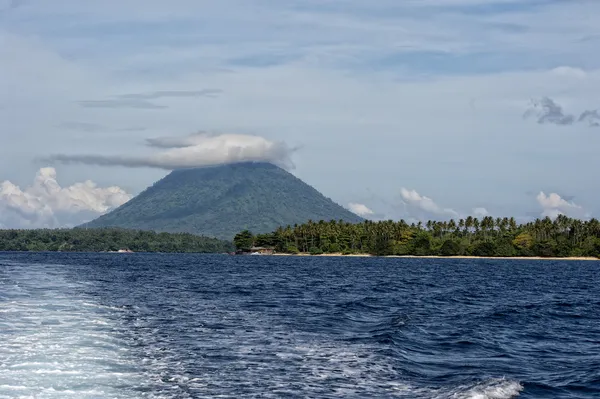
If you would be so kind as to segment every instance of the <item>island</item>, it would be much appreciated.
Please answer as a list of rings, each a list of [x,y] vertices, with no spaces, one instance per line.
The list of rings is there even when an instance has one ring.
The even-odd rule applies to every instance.
[[[305,255],[415,256],[472,257],[502,257],[596,259],[600,258],[600,222],[595,219],[584,221],[560,215],[555,219],[545,218],[518,224],[514,218],[468,217],[458,220],[418,222],[410,224],[404,221],[366,221],[354,224],[342,221],[309,221],[303,224],[278,228],[271,233],[255,234],[247,230],[242,231],[233,238],[238,253]]]

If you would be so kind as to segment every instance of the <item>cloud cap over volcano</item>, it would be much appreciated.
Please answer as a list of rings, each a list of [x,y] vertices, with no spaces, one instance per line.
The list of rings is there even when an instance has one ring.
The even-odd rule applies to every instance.
[[[294,165],[291,159],[291,155],[295,150],[283,142],[272,141],[257,135],[233,134],[217,134],[201,132],[182,137],[162,137],[147,140],[147,146],[163,150],[159,152],[144,156],[81,154],[57,154],[44,159],[48,161],[68,164],[73,163],[107,166],[142,167],[158,168],[169,170],[247,162],[265,162],[272,163],[285,169],[293,169]]]

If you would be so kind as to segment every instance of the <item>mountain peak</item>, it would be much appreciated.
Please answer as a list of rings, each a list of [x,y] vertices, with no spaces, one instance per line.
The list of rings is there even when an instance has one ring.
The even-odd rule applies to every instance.
[[[117,227],[172,232],[185,232],[230,239],[238,232],[245,229],[258,233],[270,232],[280,226],[299,224],[312,220],[345,220],[349,222],[359,222],[363,219],[325,197],[316,190],[290,173],[271,163],[259,162],[245,162],[216,166],[175,170],[130,201],[113,211],[87,224],[90,227]]]

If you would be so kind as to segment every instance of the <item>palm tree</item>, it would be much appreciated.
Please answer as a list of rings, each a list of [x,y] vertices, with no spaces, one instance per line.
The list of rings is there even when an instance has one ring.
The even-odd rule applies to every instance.
[[[474,219],[472,216],[468,216],[465,221],[465,226],[466,232],[470,232],[472,227],[473,227],[474,223]]]
[[[453,232],[451,233],[456,233],[457,229],[457,225],[455,221],[452,219],[450,219],[447,226],[449,231]]]
[[[509,222],[509,228],[511,232],[512,232],[516,231],[518,227],[516,221],[514,217],[510,217]]]
[[[588,221],[586,225],[588,232],[588,234],[595,237],[600,238],[600,223],[597,219],[593,218]]]
[[[498,229],[498,233],[502,233],[504,232],[504,228],[503,219],[499,217],[497,217],[495,221],[496,228]]]

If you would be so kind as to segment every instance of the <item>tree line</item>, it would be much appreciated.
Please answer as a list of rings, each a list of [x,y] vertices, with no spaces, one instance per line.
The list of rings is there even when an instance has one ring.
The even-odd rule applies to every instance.
[[[151,231],[144,231],[110,228],[88,229],[76,228],[74,229],[48,229],[26,230],[0,230],[0,251],[52,251],[75,252],[107,252],[127,249],[136,252],[169,252],[217,253],[230,252],[233,248],[231,242],[185,233],[158,233]]]
[[[507,257],[516,256],[565,257],[600,257],[600,222],[595,219],[584,221],[560,215],[555,219],[545,218],[518,224],[514,218],[470,217],[458,220],[421,222],[409,224],[403,220],[397,221],[366,221],[357,225],[335,220],[329,221],[309,222],[299,225],[281,227],[271,233],[255,235],[248,231],[244,231],[235,236],[234,243],[238,250],[246,251],[253,246],[273,247],[277,252],[290,253],[305,253],[318,254],[327,253],[387,255],[416,255]]]

